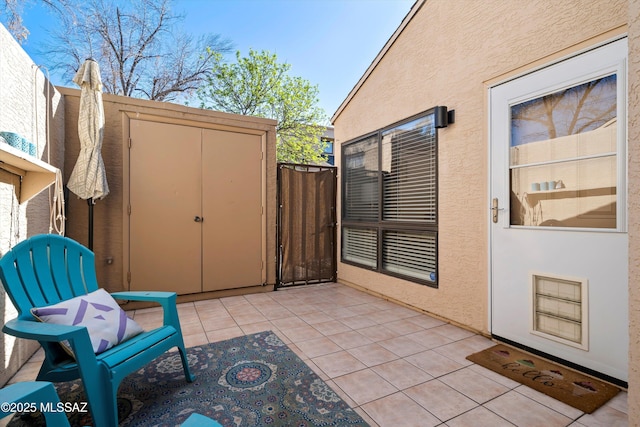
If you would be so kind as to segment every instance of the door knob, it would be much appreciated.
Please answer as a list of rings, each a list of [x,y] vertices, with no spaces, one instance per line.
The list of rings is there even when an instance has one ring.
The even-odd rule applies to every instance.
[[[195,222],[203,222],[203,218],[199,216],[195,216],[194,219]]]

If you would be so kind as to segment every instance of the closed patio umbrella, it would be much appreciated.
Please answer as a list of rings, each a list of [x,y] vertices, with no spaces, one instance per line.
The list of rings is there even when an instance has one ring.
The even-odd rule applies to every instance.
[[[81,149],[67,186],[69,190],[79,197],[88,201],[89,209],[89,237],[88,248],[93,251],[93,206],[96,199],[104,198],[109,192],[105,169],[101,153],[105,121],[102,97],[102,85],[98,63],[92,59],[87,59],[81,66],[72,80],[81,87],[78,124],[78,131]]]

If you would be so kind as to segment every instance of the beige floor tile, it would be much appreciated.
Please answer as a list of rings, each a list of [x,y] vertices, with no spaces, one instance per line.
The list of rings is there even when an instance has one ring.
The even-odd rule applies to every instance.
[[[339,352],[317,357],[312,359],[315,364],[324,372],[326,373],[329,378],[334,378],[354,372],[366,368],[366,366],[346,351]]]
[[[183,337],[186,348],[193,347],[203,345],[209,343],[208,337],[204,331],[194,334],[188,335],[184,335]]]
[[[568,426],[573,420],[521,394],[514,391],[511,391],[483,405],[488,409],[500,416],[519,426],[542,427]]]
[[[367,337],[361,334],[356,331],[349,331],[341,333],[338,334],[330,335],[329,338],[345,350],[373,343],[373,341]]]
[[[451,343],[455,341],[451,339],[435,332],[431,329],[427,329],[406,335],[406,337],[411,339],[418,343],[422,346],[427,349],[432,349],[443,346]]]
[[[434,351],[451,359],[462,365],[470,365],[474,362],[469,361],[466,357],[477,352],[495,345],[492,341],[482,336],[475,335],[434,349]]]
[[[359,315],[350,317],[344,318],[339,320],[352,329],[356,330],[366,328],[367,328],[378,324],[367,315]]]
[[[381,346],[375,343],[370,344],[346,350],[351,354],[367,366],[370,367],[382,364],[394,360],[398,359],[398,356]]]
[[[367,404],[362,407],[380,427],[425,427],[436,426],[440,424],[439,420],[411,399],[402,393],[396,393],[391,395]]]
[[[335,320],[331,320],[329,321],[316,324],[313,324],[313,327],[324,335],[327,336],[338,334],[344,332],[352,331],[349,327],[339,321]]]
[[[474,333],[465,329],[449,324],[444,324],[446,325],[439,326],[431,329],[435,332],[439,333],[446,337],[455,341],[470,337],[474,335]]]
[[[625,427],[629,425],[628,419],[628,415],[609,406],[604,405],[591,414],[585,414],[577,420],[579,423],[587,427]]]
[[[319,310],[312,304],[296,304],[298,305],[293,305],[287,308],[291,311],[291,312],[298,316],[300,316],[306,314],[317,312]]]
[[[358,329],[358,332],[363,335],[375,342],[387,340],[392,339],[398,337],[398,334],[385,327],[382,325],[376,325],[375,326],[365,327],[367,328]]]
[[[428,349],[415,341],[406,336],[399,337],[388,340],[378,342],[380,345],[396,354],[401,357],[405,357],[414,354],[422,352]]]
[[[233,296],[229,297],[226,297],[220,298],[221,303],[227,308],[236,306],[249,304],[250,305],[249,301],[243,296]]]
[[[235,320],[231,316],[226,317],[222,317],[211,319],[209,319],[203,316],[202,319],[202,324],[203,328],[206,332],[226,329],[235,327],[239,327],[238,326]]]
[[[574,420],[583,415],[583,412],[575,408],[544,394],[524,385],[522,385],[514,389],[517,392],[524,395],[529,398],[554,410]]]
[[[308,324],[303,320],[295,316],[289,317],[274,319],[270,321],[281,330],[294,328],[299,327],[308,326]]]
[[[322,337],[309,340],[303,341],[297,343],[298,346],[304,353],[308,358],[313,358],[324,355],[337,352],[342,351],[342,348],[326,337]]]
[[[405,319],[401,319],[393,322],[385,323],[384,326],[400,335],[408,335],[414,333],[419,332],[425,329]]]
[[[372,313],[368,316],[377,323],[383,325],[400,320],[396,314],[387,308],[386,310],[380,310]]]
[[[628,415],[628,394],[626,391],[622,391],[615,396],[608,402],[605,405],[624,413]],[[41,350],[39,352],[43,354]]]
[[[452,388],[479,403],[484,403],[496,397],[509,391],[510,389],[468,368],[465,368],[443,376],[438,379]]]
[[[422,315],[407,318],[408,321],[417,325],[425,329],[428,329],[447,324],[446,322],[427,315],[421,314]]]
[[[339,395],[341,399],[342,399],[352,408],[357,408],[358,406],[356,402],[343,390],[332,380],[329,379],[324,381],[331,387],[332,391],[333,390]]]
[[[451,420],[450,420],[445,424],[449,427],[510,427],[514,425],[501,417],[483,407],[477,407]]]
[[[326,314],[321,312],[316,312],[300,315],[299,317],[307,323],[311,325],[313,325],[334,320]]]
[[[372,368],[376,373],[385,379],[399,390],[403,390],[428,381],[434,378],[433,377],[405,360],[399,359],[376,366]]]
[[[202,311],[225,309],[220,299],[208,299],[204,300],[194,301],[194,305],[196,309],[200,314]]]
[[[335,378],[333,380],[358,406],[397,392],[396,388],[372,370],[366,369]]]
[[[232,315],[233,319],[235,320],[237,324],[241,326],[246,325],[253,323],[257,323],[269,321],[261,313],[256,310],[255,312],[248,313],[237,315]]]
[[[276,329],[268,320],[263,322],[246,324],[244,325],[239,325],[243,332],[247,335],[253,334],[259,332],[267,331]]]
[[[406,307],[397,304],[393,304],[393,306],[389,309],[400,319],[406,319],[412,317],[420,316],[421,314],[419,311]]]
[[[289,328],[280,328],[281,331],[291,339],[291,341],[296,343],[312,339],[322,338],[324,336],[310,325],[306,325],[301,327]]]
[[[462,368],[462,365],[446,357],[439,354],[432,350],[429,350],[424,352],[405,357],[405,360],[413,364],[426,372],[436,378]]]
[[[294,317],[294,314],[287,309],[278,304],[277,303],[277,307],[275,306],[262,307],[258,306],[258,310],[269,320],[273,320]]]
[[[208,341],[212,343],[238,337],[245,335],[243,331],[237,326],[229,328],[209,331],[206,331],[206,336],[207,334]]]
[[[446,421],[456,417],[478,406],[477,403],[438,380],[434,380],[415,386],[404,391],[404,393],[442,421]]]

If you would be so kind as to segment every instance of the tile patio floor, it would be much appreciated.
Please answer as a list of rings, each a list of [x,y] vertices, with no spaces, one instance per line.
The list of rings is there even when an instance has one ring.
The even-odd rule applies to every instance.
[[[179,304],[178,308],[187,347],[218,341],[266,330],[272,330],[373,427],[486,426],[627,426],[627,393],[621,393],[597,411],[589,415],[468,361],[464,357],[492,345],[489,339],[396,304],[340,284],[333,283],[292,288],[273,292]],[[159,308],[135,310],[131,316],[145,328],[161,324],[161,312]],[[43,355],[39,351],[12,379],[9,383],[34,379]]]

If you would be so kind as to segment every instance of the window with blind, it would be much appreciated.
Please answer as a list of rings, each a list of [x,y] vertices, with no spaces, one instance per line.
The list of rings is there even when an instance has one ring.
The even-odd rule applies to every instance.
[[[373,134],[342,145],[343,181],[342,261],[387,274],[401,277],[432,286],[437,286],[437,135],[432,111],[380,130]]]

